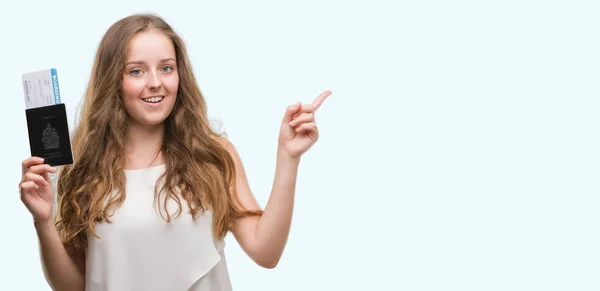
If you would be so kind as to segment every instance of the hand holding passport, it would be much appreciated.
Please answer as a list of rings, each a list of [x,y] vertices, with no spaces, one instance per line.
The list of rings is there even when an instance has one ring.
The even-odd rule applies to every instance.
[[[46,164],[53,166],[72,164],[73,160],[69,130],[65,104],[61,102],[56,68],[23,74],[23,81],[26,109],[25,108],[31,156],[43,158]]]

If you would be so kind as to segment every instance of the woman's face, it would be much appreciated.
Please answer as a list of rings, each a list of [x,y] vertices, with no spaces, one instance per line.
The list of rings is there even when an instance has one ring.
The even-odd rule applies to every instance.
[[[128,48],[128,54],[124,71],[122,84],[123,100],[126,110],[131,117],[131,121],[143,125],[157,125],[162,123],[170,114],[175,104],[179,83],[175,49],[171,40],[164,34],[157,31],[149,30],[135,35],[130,42]]]

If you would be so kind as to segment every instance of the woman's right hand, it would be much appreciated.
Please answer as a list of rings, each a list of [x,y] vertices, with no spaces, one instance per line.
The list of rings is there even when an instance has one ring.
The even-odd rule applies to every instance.
[[[30,157],[22,162],[22,179],[20,185],[20,193],[22,202],[33,216],[35,222],[47,222],[52,218],[52,214],[54,193],[48,173],[55,173],[57,169],[47,164],[43,164],[44,160],[38,157]]]

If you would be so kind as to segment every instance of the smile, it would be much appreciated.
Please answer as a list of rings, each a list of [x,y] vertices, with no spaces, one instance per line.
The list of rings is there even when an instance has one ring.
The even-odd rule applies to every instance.
[[[153,97],[142,98],[143,101],[149,103],[157,103],[161,102],[164,98],[164,96],[151,96]]]

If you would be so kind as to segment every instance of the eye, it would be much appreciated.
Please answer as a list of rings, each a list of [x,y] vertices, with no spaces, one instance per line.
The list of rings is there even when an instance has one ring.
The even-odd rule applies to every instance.
[[[169,65],[165,66],[164,65],[161,69],[162,72],[167,73],[171,72],[173,71],[173,67]]]
[[[134,69],[130,71],[130,74],[135,75],[133,76],[138,76],[142,74],[143,73],[141,69]]]

